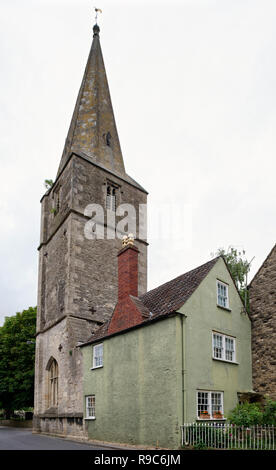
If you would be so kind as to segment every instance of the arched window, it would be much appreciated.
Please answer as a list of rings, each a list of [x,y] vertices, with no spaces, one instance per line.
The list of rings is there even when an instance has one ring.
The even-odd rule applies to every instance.
[[[58,404],[58,365],[57,361],[53,358],[52,358],[48,368],[49,378],[49,406],[57,406]]]
[[[109,185],[107,186],[106,199],[106,208],[111,211],[116,212],[116,189],[113,187]]]

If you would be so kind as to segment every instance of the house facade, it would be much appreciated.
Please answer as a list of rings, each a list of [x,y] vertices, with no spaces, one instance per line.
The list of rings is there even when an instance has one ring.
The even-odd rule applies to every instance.
[[[119,277],[118,303],[110,320],[81,347],[83,358],[84,392],[83,401],[86,435],[91,439],[146,445],[156,445],[169,448],[178,448],[181,442],[180,427],[184,423],[197,421],[223,421],[238,402],[240,393],[252,393],[251,352],[251,323],[223,257],[217,258],[139,297],[135,297],[134,267],[130,273],[122,269],[129,257],[139,257],[130,246],[119,253],[118,259]]]

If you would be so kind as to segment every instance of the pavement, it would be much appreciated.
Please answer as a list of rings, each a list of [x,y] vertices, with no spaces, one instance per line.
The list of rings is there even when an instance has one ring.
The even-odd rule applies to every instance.
[[[72,441],[67,439],[42,435],[40,434],[32,434],[32,429],[20,428],[16,428],[4,426],[0,426],[0,450],[89,450],[112,450],[115,448],[105,445]]]

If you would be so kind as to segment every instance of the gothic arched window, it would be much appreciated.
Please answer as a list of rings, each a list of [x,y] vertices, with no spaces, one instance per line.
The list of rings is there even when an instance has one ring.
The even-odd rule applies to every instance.
[[[106,209],[111,211],[116,212],[116,190],[113,186],[109,185],[107,186],[106,199]]]
[[[58,404],[58,365],[57,361],[53,358],[52,359],[48,369],[49,377],[49,406],[57,406]]]

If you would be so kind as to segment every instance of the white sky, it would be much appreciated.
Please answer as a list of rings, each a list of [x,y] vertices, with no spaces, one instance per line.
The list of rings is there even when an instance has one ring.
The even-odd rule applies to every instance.
[[[116,119],[127,172],[149,191],[149,216],[152,236],[149,252],[149,289],[159,285],[209,260],[211,252],[230,245],[245,249],[249,260],[255,255],[251,275],[255,273],[275,243],[276,65],[276,0],[236,0],[128,1],[100,0],[96,6],[104,10],[100,20],[102,46]],[[0,320],[37,303],[37,273],[40,218],[40,199],[44,192],[44,179],[55,177],[91,43],[95,2],[80,0],[2,0],[0,16],[0,166],[1,170],[0,203],[1,224],[0,239]],[[155,208],[167,205],[181,215],[180,223],[173,226],[172,239],[156,238]]]

